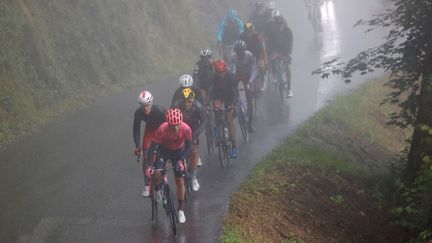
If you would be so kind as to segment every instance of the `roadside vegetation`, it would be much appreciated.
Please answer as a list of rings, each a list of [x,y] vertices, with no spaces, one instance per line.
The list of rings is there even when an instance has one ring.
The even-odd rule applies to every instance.
[[[222,242],[403,242],[405,235],[403,230],[392,225],[393,219],[388,211],[396,207],[395,196],[396,192],[395,181],[399,173],[399,155],[407,144],[406,139],[411,135],[412,131],[386,125],[386,115],[398,109],[395,105],[378,105],[382,97],[388,92],[388,88],[383,87],[383,81],[374,80],[349,95],[339,97],[327,107],[320,111],[302,126],[279,147],[258,164],[239,191],[233,195],[225,222]]]
[[[12,0],[0,2],[0,148],[7,142],[15,139],[66,111],[70,111],[89,103],[96,97],[150,82],[156,82],[163,78],[176,77],[183,72],[190,72],[201,48],[213,46],[216,30],[208,27],[214,25],[230,6],[249,11],[250,3],[245,0],[228,1],[198,0],[140,0],[74,1]]]

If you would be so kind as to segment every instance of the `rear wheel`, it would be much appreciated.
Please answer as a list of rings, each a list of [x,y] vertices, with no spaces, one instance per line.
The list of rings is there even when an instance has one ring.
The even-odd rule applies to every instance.
[[[238,109],[237,109],[239,113],[238,118],[239,125],[241,129],[242,134],[244,142],[247,143],[248,143],[249,139],[249,136],[247,127],[246,110],[243,104],[239,104],[241,105],[238,105]]]
[[[213,121],[212,123],[211,118],[209,118],[209,119],[206,126],[206,139],[207,145],[208,155],[211,155],[214,151],[214,144],[213,129]]]

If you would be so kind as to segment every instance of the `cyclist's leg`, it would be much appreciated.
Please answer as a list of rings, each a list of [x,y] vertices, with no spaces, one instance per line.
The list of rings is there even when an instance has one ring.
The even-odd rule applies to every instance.
[[[183,210],[184,206],[185,194],[185,189],[184,176],[183,178],[184,173],[183,171],[179,171],[178,168],[179,158],[171,158],[172,165],[175,169],[174,172],[176,185],[177,189],[178,209],[179,210]],[[182,160],[181,163],[184,163]]]
[[[161,171],[156,171],[153,175],[151,179],[151,183],[154,185],[155,185],[156,190],[160,190],[160,184],[163,177],[164,176],[162,172],[161,174]],[[155,169],[161,169],[165,168],[166,162],[167,160],[165,156],[161,154],[156,158],[156,160],[153,165]]]
[[[291,70],[290,66],[291,60],[289,59],[284,62],[286,73],[286,78],[287,82],[286,89],[286,96],[288,97],[292,97],[293,95],[291,87]],[[288,56],[289,58],[289,55]]]
[[[195,142],[194,140],[193,143],[190,158],[191,165],[192,179],[195,179],[196,177],[197,171],[198,165],[197,167],[199,156],[199,142],[198,138]]]
[[[230,139],[233,145],[234,148],[235,146],[235,129],[233,119],[233,115],[234,111],[232,110],[228,110],[230,111],[226,111],[225,114],[227,123],[229,134]]]
[[[244,87],[246,91],[245,93],[247,105],[247,110],[248,122],[249,130],[254,130],[252,129],[253,115],[254,115],[253,112],[252,93],[252,87],[250,87],[254,84],[249,84],[249,88],[247,90],[246,87],[246,82],[249,80],[247,79],[246,81],[242,80],[243,84]]]
[[[255,90],[258,91],[263,91],[263,90],[265,86],[264,80],[265,70],[265,63],[264,58],[257,58],[258,70],[258,75],[256,81],[256,86]]]

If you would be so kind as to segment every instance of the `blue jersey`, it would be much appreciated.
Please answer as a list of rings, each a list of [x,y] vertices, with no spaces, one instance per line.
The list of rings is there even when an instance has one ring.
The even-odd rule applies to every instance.
[[[236,40],[240,39],[240,34],[243,33],[244,29],[244,24],[242,20],[238,17],[235,18],[231,20],[229,20],[227,16],[220,22],[219,27],[217,33],[217,41],[220,42],[225,45],[232,45]]]

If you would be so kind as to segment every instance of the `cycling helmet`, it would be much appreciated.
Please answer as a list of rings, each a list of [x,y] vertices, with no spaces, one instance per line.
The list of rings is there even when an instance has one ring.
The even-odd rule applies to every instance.
[[[182,75],[179,79],[179,83],[181,87],[187,88],[192,86],[193,84],[193,80],[192,76],[189,75],[189,74],[186,74]]]
[[[214,62],[213,66],[216,73],[222,73],[226,71],[227,71],[227,67],[226,63],[222,60],[218,60]]]
[[[253,30],[254,29],[254,25],[252,23],[248,22],[246,23],[245,24],[244,28],[245,26],[245,30],[249,30],[252,29]]]
[[[264,7],[264,3],[261,1],[257,1],[255,4],[255,8],[258,9],[262,9]]]
[[[141,91],[138,97],[138,102],[142,105],[152,104],[153,100],[153,98],[152,94],[148,91],[142,90],[144,91]]]
[[[237,51],[242,51],[246,49],[246,43],[242,40],[237,40],[236,42],[235,40],[234,46],[234,50]]]
[[[210,57],[212,53],[211,52],[209,49],[202,49],[200,52],[200,57],[202,58],[206,57]]]
[[[270,1],[266,3],[266,8],[270,10],[274,10],[276,7],[276,5],[274,1]]]
[[[278,18],[282,17],[280,11],[276,10],[275,9],[272,13],[272,15],[274,19],[278,19]]]
[[[183,120],[183,116],[181,110],[177,108],[171,108],[167,111],[166,116],[166,121],[171,125],[180,125]]]
[[[227,14],[228,19],[233,20],[238,17],[238,14],[236,10],[234,9],[229,9],[228,12],[228,16]]]
[[[195,97],[195,95],[194,91],[190,88],[186,88],[182,90],[182,95],[183,99],[190,99]]]

